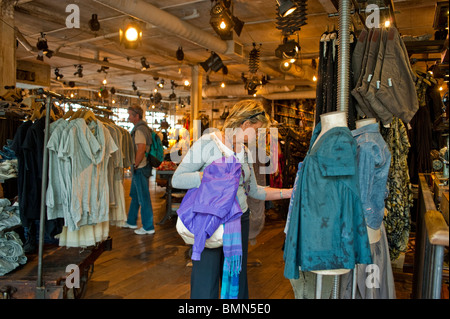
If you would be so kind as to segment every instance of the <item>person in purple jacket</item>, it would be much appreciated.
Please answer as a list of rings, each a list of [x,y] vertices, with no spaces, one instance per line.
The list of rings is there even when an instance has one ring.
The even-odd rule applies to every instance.
[[[253,161],[251,155],[246,146],[255,142],[258,128],[267,128],[270,124],[270,120],[261,102],[253,100],[243,100],[234,105],[224,123],[222,130],[206,133],[193,144],[179,165],[172,178],[172,186],[181,189],[199,188],[202,183],[203,173],[208,166],[223,157],[234,156],[241,163],[241,172],[236,194],[236,198],[242,212],[240,219],[241,227],[242,252],[241,267],[239,277],[237,299],[248,299],[247,264],[249,225],[249,210],[246,197],[269,201],[291,198],[292,189],[285,189],[257,186],[255,175],[253,171]],[[217,299],[219,295],[220,280],[224,286],[222,274],[224,259],[223,247],[210,249],[205,247],[201,253],[200,260],[192,260],[193,266],[191,276],[191,291],[190,295],[192,299]]]

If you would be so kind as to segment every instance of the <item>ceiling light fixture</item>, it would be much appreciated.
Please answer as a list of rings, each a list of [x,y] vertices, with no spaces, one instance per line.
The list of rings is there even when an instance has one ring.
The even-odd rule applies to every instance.
[[[38,38],[38,42],[37,42],[36,46],[39,51],[37,59],[43,61],[43,55],[48,56],[46,57],[51,58],[53,54],[53,51],[49,50],[49,49],[46,37],[45,39],[45,35],[42,31],[41,34],[40,38]]]
[[[289,61],[285,60],[286,61],[282,61],[280,65],[280,69],[281,71],[286,72],[290,70],[292,66],[292,65]]]
[[[223,61],[221,59],[216,53],[212,51],[210,57],[205,61],[200,63],[200,64],[207,73],[210,69],[211,70],[215,72],[219,71],[220,69],[224,67]]]
[[[75,65],[73,66],[77,69],[75,73],[73,74],[76,75],[80,78],[84,77],[83,76],[83,66],[81,65]]]
[[[142,65],[141,69],[142,71],[146,70],[150,68],[150,66],[145,57],[141,57],[141,65]]]
[[[100,73],[102,73],[100,72],[107,73],[107,70],[110,68],[107,66],[103,66],[103,65],[100,67],[101,68],[96,71]],[[107,57],[104,57],[103,60],[103,62],[109,62]]]
[[[142,29],[141,27],[137,21],[130,20],[126,20],[126,21],[123,25],[119,30],[120,43],[124,45],[125,48],[130,49],[136,49],[141,42],[142,38]]]
[[[165,81],[163,80],[165,79],[161,79],[157,84],[158,87],[160,88],[164,88]]]
[[[181,46],[179,46],[178,50],[176,52],[176,57],[178,61],[182,61],[184,58],[184,53]]]
[[[90,19],[88,23],[91,31],[99,31],[100,27],[100,23],[99,23],[97,14],[92,14],[91,21]]]
[[[210,23],[214,30],[220,37],[223,40],[233,40],[233,29],[239,37],[245,23],[233,15],[231,10],[232,0],[216,0],[216,4],[212,8],[210,12],[211,17],[210,19]]]
[[[276,0],[276,1],[278,5],[278,12],[280,16],[285,17],[289,15],[294,12],[297,8],[293,2],[289,0]]]
[[[36,46],[38,50],[43,52],[43,54],[46,54],[48,51],[48,45],[46,37],[45,39],[45,35],[42,31],[41,33],[41,37],[37,39],[39,40],[38,41],[36,45]]]
[[[301,49],[300,45],[293,39],[289,40],[287,36],[283,38],[283,43],[279,45],[275,51],[275,55],[279,58],[287,58],[291,59],[296,58]]]
[[[60,80],[65,76],[59,72],[59,68],[55,68],[54,73],[56,77],[56,80]]]

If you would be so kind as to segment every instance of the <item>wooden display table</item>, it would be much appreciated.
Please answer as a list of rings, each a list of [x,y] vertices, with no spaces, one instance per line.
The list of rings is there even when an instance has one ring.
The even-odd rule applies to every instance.
[[[40,298],[49,299],[78,299],[82,297],[85,291],[87,282],[94,269],[94,261],[105,251],[111,250],[112,246],[112,239],[109,238],[94,247],[82,248],[70,248],[53,245],[45,247],[42,264],[43,270],[43,279],[44,287],[36,288],[38,269],[38,254],[31,254],[27,255],[27,263],[0,277],[0,299],[36,299]],[[80,281],[80,288],[68,288],[66,285],[66,278],[71,274],[66,272],[66,267],[71,264],[79,266]]]

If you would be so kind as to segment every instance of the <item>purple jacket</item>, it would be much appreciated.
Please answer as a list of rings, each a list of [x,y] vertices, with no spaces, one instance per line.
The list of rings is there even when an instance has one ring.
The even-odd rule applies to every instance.
[[[177,212],[178,216],[189,231],[194,234],[195,240],[193,247],[192,260],[200,260],[200,255],[204,248],[206,240],[213,234],[220,225],[239,217],[243,214],[236,196],[241,174],[241,165],[234,156],[220,158],[213,162],[205,168],[200,187],[189,189],[183,199]]]

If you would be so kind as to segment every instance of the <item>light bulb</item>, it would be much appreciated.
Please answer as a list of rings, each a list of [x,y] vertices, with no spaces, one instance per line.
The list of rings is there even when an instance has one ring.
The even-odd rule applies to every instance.
[[[221,85],[222,88],[226,87],[225,86],[225,82],[222,82]]]
[[[138,38],[138,32],[136,28],[132,27],[131,27],[127,29],[125,33],[125,38],[129,41],[136,41]]]
[[[313,79],[314,82],[317,81],[317,78],[314,74]]]
[[[222,30],[226,29],[227,25],[226,25],[225,21],[221,21],[220,25],[219,25]]]

